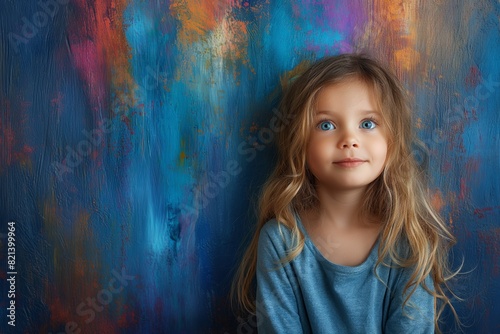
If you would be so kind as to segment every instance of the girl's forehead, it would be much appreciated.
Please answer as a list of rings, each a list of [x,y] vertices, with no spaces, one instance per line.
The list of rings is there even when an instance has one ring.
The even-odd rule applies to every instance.
[[[375,92],[375,85],[372,79],[367,78],[363,78],[359,76],[350,76],[338,79],[334,81],[330,82],[325,82],[318,91],[318,93],[325,89],[334,87],[349,86],[362,86],[370,91]]]
[[[313,104],[314,110],[318,109],[318,105],[325,104],[335,104],[337,100],[341,103],[346,100],[350,102],[357,102],[364,99],[372,105],[373,109],[380,110],[381,101],[381,95],[372,83],[356,78],[352,78],[344,80],[338,82],[328,83],[322,86],[316,93],[314,97]],[[348,100],[350,96],[352,101]]]

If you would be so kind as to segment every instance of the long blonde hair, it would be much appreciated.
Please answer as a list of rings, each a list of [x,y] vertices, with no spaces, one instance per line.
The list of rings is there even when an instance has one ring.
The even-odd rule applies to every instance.
[[[375,61],[362,55],[345,54],[322,59],[314,64],[291,83],[285,92],[279,108],[281,125],[285,130],[278,132],[276,140],[279,154],[277,165],[265,185],[259,203],[259,216],[256,231],[243,258],[234,281],[231,295],[235,296],[241,308],[251,314],[255,313],[255,300],[253,286],[256,271],[257,249],[260,232],[265,223],[273,218],[290,229],[295,243],[285,260],[290,261],[300,254],[306,239],[298,227],[294,214],[315,207],[317,203],[313,177],[306,167],[306,149],[313,123],[316,95],[322,87],[351,79],[361,80],[374,89],[388,131],[388,154],[385,168],[381,175],[367,187],[362,207],[362,212],[378,217],[383,223],[376,267],[385,264],[383,260],[389,257],[396,266],[412,268],[413,273],[404,290],[406,304],[417,287],[421,286],[434,296],[435,326],[439,331],[438,320],[447,304],[457,316],[449,298],[448,282],[456,274],[451,271],[448,259],[449,248],[455,243],[455,238],[431,204],[423,173],[415,161],[411,149],[416,140],[412,130],[412,118],[405,89],[396,77]],[[409,250],[408,254],[399,253],[400,245],[406,245]],[[430,275],[433,281],[433,287],[426,286],[425,279]]]

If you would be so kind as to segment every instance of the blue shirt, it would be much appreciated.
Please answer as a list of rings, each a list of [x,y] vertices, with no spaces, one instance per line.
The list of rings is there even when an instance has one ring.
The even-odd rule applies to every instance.
[[[286,226],[278,224],[275,219],[266,223],[261,231],[258,244],[256,316],[259,333],[324,333],[328,334],[341,333],[434,333],[434,299],[429,293],[419,286],[403,309],[403,290],[411,274],[408,269],[390,268],[382,264],[377,267],[378,279],[374,272],[378,254],[378,240],[372,249],[367,259],[361,264],[353,267],[334,264],[324,257],[312,242],[298,218],[298,224],[305,236],[305,245],[300,255],[284,265],[280,263],[286,256],[291,244],[291,232]],[[426,281],[428,287],[432,288],[432,280],[428,277]]]

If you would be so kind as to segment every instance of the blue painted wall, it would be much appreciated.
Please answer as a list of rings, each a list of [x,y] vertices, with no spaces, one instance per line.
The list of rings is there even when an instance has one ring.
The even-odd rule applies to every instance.
[[[427,149],[414,152],[431,171],[433,200],[459,240],[452,257],[457,265],[464,259],[465,275],[461,275],[455,290],[466,300],[455,303],[468,333],[490,333],[500,331],[500,176],[500,120],[499,3],[495,1],[325,1],[241,1],[173,0],[169,1],[97,0],[35,0],[31,1],[3,1],[0,5],[0,227],[0,327],[3,332],[148,333],[245,332],[229,309],[227,294],[234,270],[255,221],[254,202],[276,156],[269,124],[281,90],[281,82],[317,58],[336,53],[362,51],[391,63],[414,97],[418,132]],[[8,222],[15,235],[15,268],[8,268]],[[8,325],[10,301],[15,301],[15,327]],[[10,277],[15,275],[15,297],[9,298]],[[447,317],[445,327],[453,331],[451,318]]]

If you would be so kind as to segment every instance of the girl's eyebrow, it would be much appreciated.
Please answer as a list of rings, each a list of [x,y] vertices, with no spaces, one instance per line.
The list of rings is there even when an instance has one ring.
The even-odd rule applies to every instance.
[[[382,115],[380,111],[376,110],[366,110],[368,111],[363,111],[363,115],[373,115],[380,116]]]
[[[381,112],[377,110],[362,110],[358,113],[364,116],[372,115],[381,116]],[[320,110],[322,111],[316,111],[315,116],[324,115],[329,115],[336,114],[336,112],[334,111]]]

